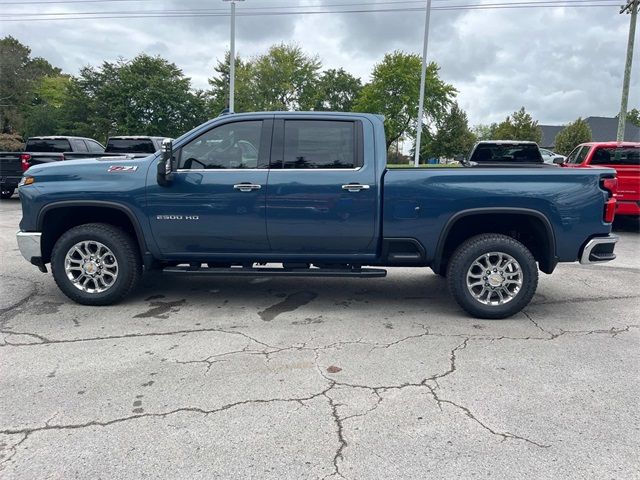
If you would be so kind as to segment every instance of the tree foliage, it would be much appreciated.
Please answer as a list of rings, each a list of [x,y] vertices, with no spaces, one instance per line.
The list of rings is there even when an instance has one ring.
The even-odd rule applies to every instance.
[[[497,127],[496,122],[491,124],[478,124],[473,127],[472,131],[477,141],[487,140],[491,140]]]
[[[383,60],[374,67],[371,82],[364,86],[353,108],[357,111],[381,114],[385,116],[385,124],[387,148],[399,137],[415,133],[420,92],[421,59],[419,55],[396,51],[385,55]],[[436,123],[442,119],[457,93],[454,87],[441,80],[438,75],[439,68],[436,63],[432,62],[427,66],[427,72],[425,84],[424,120]]]
[[[273,46],[264,54],[246,61],[236,57],[235,100],[235,112],[309,109],[313,101],[321,64],[317,56],[310,56],[304,53],[301,48],[295,45],[279,44]],[[211,97],[211,107],[217,113],[228,106],[229,78],[229,54],[227,53],[223,62],[219,61],[215,68],[216,75],[208,81],[212,87],[209,93]]]
[[[54,67],[44,59],[39,57],[31,58],[31,52],[30,48],[22,44],[15,38],[8,36],[0,39],[0,133],[12,133],[23,128],[25,109],[29,106],[33,91],[43,77],[60,75],[60,69]]]
[[[626,116],[627,121],[638,127],[640,127],[640,110],[636,108],[635,108],[627,112],[627,118]]]
[[[538,122],[533,120],[532,116],[526,112],[524,106],[520,110],[515,112],[500,123],[493,130],[491,139],[498,140],[512,140],[533,141],[539,144],[542,139],[542,131],[538,125]]]
[[[566,125],[555,137],[555,151],[563,155],[567,155],[579,144],[591,141],[592,137],[592,132],[590,127],[586,121],[581,118],[579,118],[573,122]]]
[[[176,65],[161,58],[142,54],[129,61],[104,62],[100,68],[86,67],[82,69],[75,85],[74,107],[80,118],[76,129],[93,131],[99,139],[104,139],[110,135],[155,135],[176,136],[194,127],[206,119],[204,98],[202,92],[191,92],[190,81]],[[79,101],[89,108],[85,111],[77,104]]]
[[[99,66],[86,66],[75,76],[66,75],[42,58],[31,58],[30,49],[11,37],[0,38],[0,131],[28,136],[51,134],[88,136],[104,141],[109,135],[156,135],[177,136],[220,112],[228,106],[229,78],[229,53],[217,62],[206,92],[192,89],[190,79],[174,64],[160,57],[141,54],[130,60],[105,61]],[[356,111],[384,114],[388,146],[400,138],[410,141],[415,135],[421,68],[421,57],[397,51],[386,55],[374,68],[370,84],[363,86],[360,80],[341,68],[323,70],[319,57],[305,53],[298,45],[276,44],[261,55],[248,59],[236,57],[235,111],[288,110]],[[429,63],[425,85],[424,148],[441,156],[450,156],[465,150],[472,136],[464,113],[453,102],[457,91],[439,78],[439,66]]]
[[[322,73],[316,85],[314,94],[309,109],[320,111],[352,111],[354,103],[362,89],[362,85],[361,81],[341,68],[327,70]]]
[[[466,113],[454,102],[449,112],[447,112],[439,124],[438,129],[430,145],[432,153],[436,158],[453,158],[459,155],[465,155],[469,153],[476,140],[475,136],[469,127]]]

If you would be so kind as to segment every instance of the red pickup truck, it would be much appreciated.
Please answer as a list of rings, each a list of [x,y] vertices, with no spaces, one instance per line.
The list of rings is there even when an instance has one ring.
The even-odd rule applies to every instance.
[[[591,142],[578,145],[560,166],[579,168],[600,167],[609,167],[616,170],[618,182],[616,215],[627,215],[640,216],[640,142]]]

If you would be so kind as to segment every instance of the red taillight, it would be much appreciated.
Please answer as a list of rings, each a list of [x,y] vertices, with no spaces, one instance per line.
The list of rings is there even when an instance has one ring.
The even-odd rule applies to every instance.
[[[30,165],[31,155],[29,154],[21,154],[20,156],[22,171],[24,172],[28,170],[30,168],[31,164]]]
[[[603,189],[607,191],[609,195],[608,199],[605,203],[604,214],[603,218],[604,222],[608,223],[612,223],[614,219],[615,215],[617,200],[616,201],[617,194],[618,182],[617,178],[606,178],[601,180],[601,185]]]

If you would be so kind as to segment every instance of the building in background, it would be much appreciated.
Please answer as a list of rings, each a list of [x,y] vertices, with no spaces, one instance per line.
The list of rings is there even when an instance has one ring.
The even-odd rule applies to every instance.
[[[605,141],[615,141],[617,135],[618,117],[606,117],[592,116],[584,119],[590,126],[592,133],[592,141],[602,142]],[[565,127],[562,125],[540,125],[542,132],[542,140],[540,146],[546,148],[553,150],[555,146],[555,136]],[[640,127],[634,125],[627,121],[625,131],[624,141],[629,141],[640,142]]]

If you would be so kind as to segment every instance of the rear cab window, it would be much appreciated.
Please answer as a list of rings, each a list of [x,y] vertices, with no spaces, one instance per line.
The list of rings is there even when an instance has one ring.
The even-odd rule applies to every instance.
[[[592,165],[617,165],[640,166],[640,147],[628,146],[630,147],[598,147],[594,153],[590,163]]]
[[[282,154],[276,153],[270,168],[295,169],[356,169],[363,166],[363,157],[360,145],[360,139],[362,135],[360,122],[349,120],[286,120],[276,129],[281,132],[282,144],[273,148],[277,151],[280,146]]]
[[[29,139],[25,147],[25,151],[39,153],[62,153],[71,151],[71,145],[67,139]]]
[[[511,144],[488,143],[484,144],[479,144],[474,151],[469,161],[479,163],[542,163],[542,159],[539,147],[535,144]]]
[[[107,146],[105,150],[108,153],[146,153],[150,154],[155,153],[156,149],[151,139],[121,139],[113,138],[108,140]]]

